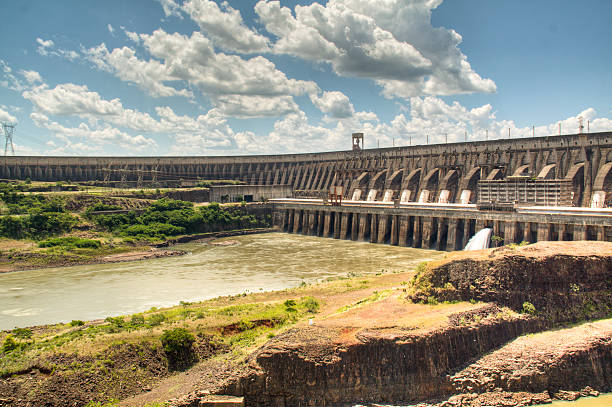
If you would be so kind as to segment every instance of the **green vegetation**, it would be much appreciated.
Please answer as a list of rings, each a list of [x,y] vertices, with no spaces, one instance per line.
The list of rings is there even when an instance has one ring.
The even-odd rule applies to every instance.
[[[529,242],[525,241],[521,241],[521,242],[517,244],[518,243],[512,243],[507,245],[508,248],[512,249],[516,249],[516,248],[525,246],[530,244]]]
[[[258,219],[254,216],[246,213],[244,207],[234,206],[222,208],[216,203],[212,203],[206,206],[195,208],[191,202],[172,200],[163,198],[152,203],[146,210],[138,214],[134,211],[126,213],[108,214],[93,214],[93,210],[86,213],[89,218],[104,229],[116,235],[137,240],[159,240],[171,236],[227,230],[269,226],[269,219]],[[102,210],[99,206],[94,210]]]
[[[534,305],[532,303],[528,302],[524,302],[522,305],[522,313],[527,314],[533,315],[536,313],[536,309]]]
[[[362,306],[366,304],[378,301],[387,297],[391,294],[391,290],[384,290],[382,291],[375,291],[369,296],[360,300],[353,304],[349,304],[340,308],[337,312],[344,312],[349,310],[355,308]]]
[[[23,243],[5,241],[0,253],[0,263],[11,269],[17,269],[91,263],[104,256],[145,249],[153,243],[162,242],[175,236],[251,228],[270,227],[271,215],[255,216],[248,213],[246,205],[221,206],[215,203],[205,206],[196,207],[193,203],[165,198],[154,200],[125,197],[109,197],[107,191],[100,196],[89,194],[76,196],[56,191],[58,185],[29,187],[26,183],[0,183],[0,238],[28,241]],[[48,191],[53,188],[53,193],[35,193],[36,188]]]
[[[4,353],[8,353],[13,351],[19,348],[19,343],[15,340],[13,336],[9,334],[9,335],[6,336],[2,346],[2,350]]]
[[[160,338],[164,350],[168,358],[169,365],[171,366],[172,370],[181,370],[187,368],[193,364],[197,360],[193,347],[196,338],[185,328],[175,328],[173,329],[164,331]]]
[[[43,240],[38,243],[38,247],[44,248],[61,246],[68,249],[81,248],[89,248],[96,249],[101,247],[101,243],[99,240],[85,239],[72,236],[65,236],[67,237],[51,238]]]

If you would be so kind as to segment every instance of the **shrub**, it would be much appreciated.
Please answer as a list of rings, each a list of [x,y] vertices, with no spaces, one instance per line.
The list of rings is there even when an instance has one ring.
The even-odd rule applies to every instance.
[[[4,353],[8,353],[18,348],[19,347],[19,343],[14,339],[13,335],[9,334],[10,335],[7,335],[3,343],[2,348],[2,349]]]
[[[27,328],[16,328],[12,330],[12,333],[15,337],[23,339],[27,339],[31,338],[32,334],[31,330]]]
[[[123,317],[121,316],[117,316],[119,317],[108,317],[104,320],[107,322],[117,327],[117,328],[121,328],[125,326],[125,322]]]
[[[534,305],[532,303],[528,302],[524,302],[522,305],[522,313],[527,314],[533,315],[536,313],[536,309]]]
[[[85,323],[81,320],[73,320],[70,322],[70,326],[83,326],[84,324]]]
[[[66,236],[68,237],[51,238],[41,241],[37,244],[40,248],[62,246],[68,248],[89,248],[96,249],[101,247],[101,243],[99,240],[85,239],[77,237],[71,236]]]
[[[151,327],[153,327],[161,325],[165,320],[165,315],[160,313],[161,314],[154,314],[147,318],[147,324]]]
[[[302,300],[302,304],[306,309],[309,312],[313,313],[317,313],[320,307],[320,305],[318,301],[313,297],[304,297]]]
[[[26,224],[28,228],[29,235],[34,238],[51,236],[70,231],[77,222],[77,219],[73,216],[67,213],[45,212],[36,212],[31,214],[27,217]]]
[[[286,307],[286,311],[289,312],[297,312],[296,305],[296,301],[292,299],[289,299],[284,302],[284,306]]]
[[[123,230],[121,234],[127,236],[135,236],[158,237],[162,238],[168,236],[173,236],[183,234],[185,233],[185,228],[181,227],[174,226],[170,224],[164,223],[153,223],[146,225],[140,224],[136,224],[128,227]]]
[[[160,339],[164,351],[168,357],[169,365],[172,370],[180,370],[190,366],[194,362],[196,358],[193,346],[195,339],[193,335],[190,332],[183,328],[176,328],[164,331]]]
[[[22,217],[6,216],[0,217],[0,235],[6,237],[17,239],[23,238],[25,234],[25,226]]]
[[[136,314],[131,317],[130,324],[136,326],[144,325],[145,321],[144,316],[140,314]]]

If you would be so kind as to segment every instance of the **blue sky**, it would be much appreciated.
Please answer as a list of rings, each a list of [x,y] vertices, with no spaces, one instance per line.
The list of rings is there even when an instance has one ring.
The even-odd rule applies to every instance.
[[[226,155],[311,152],[349,149],[351,132],[365,132],[366,148],[453,141],[493,138],[526,136],[552,134],[577,132],[579,116],[592,131],[612,131],[612,27],[612,2],[605,0],[570,1],[566,0],[374,0],[286,1],[139,0],[126,1],[31,0],[1,3],[0,50],[0,121],[17,123],[15,142],[17,155]]]

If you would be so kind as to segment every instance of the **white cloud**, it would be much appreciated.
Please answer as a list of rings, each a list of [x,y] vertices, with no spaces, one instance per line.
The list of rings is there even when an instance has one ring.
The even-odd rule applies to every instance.
[[[122,81],[134,83],[151,95],[157,97],[182,96],[191,98],[192,94],[188,89],[176,89],[170,86],[165,85],[164,82],[169,82],[178,80],[168,72],[168,67],[157,60],[151,60],[145,61],[138,58],[135,51],[128,47],[116,48],[110,53],[105,44],[103,43],[98,46],[93,48],[82,50],[86,57],[100,69],[110,72],[117,76]]]
[[[40,38],[36,38],[36,42],[40,45],[36,48],[38,53],[43,56],[57,56],[68,59],[72,61],[78,58],[78,53],[72,50],[56,49],[52,49],[55,45],[52,40],[44,40]]]
[[[153,58],[146,61],[138,58],[134,49],[125,47],[109,51],[104,44],[83,51],[87,58],[100,69],[111,72],[124,81],[133,83],[153,96],[180,96],[193,97],[192,90],[178,87],[185,84],[198,89],[213,105],[229,115],[244,117],[278,116],[298,110],[292,96],[319,92],[319,89],[315,82],[290,79],[269,60],[261,56],[244,59],[239,56],[215,52],[210,40],[198,32],[194,32],[190,37],[176,33],[169,34],[159,28],[150,35],[142,34],[138,36],[143,45]],[[166,84],[176,84],[176,88]]]
[[[352,117],[355,113],[353,105],[350,102],[348,97],[341,92],[337,91],[327,92],[326,90],[321,97],[313,94],[310,97],[313,104],[324,113],[331,115],[331,117],[343,119],[344,118]]]
[[[18,92],[20,92],[27,88],[27,86],[21,79],[14,75],[11,67],[4,61],[0,59],[0,66],[2,73],[2,78],[0,81],[0,86]]]
[[[295,6],[295,16],[289,8],[280,6],[279,1],[261,1],[255,6],[255,10],[269,32],[279,38],[272,47],[276,53],[288,54],[315,62],[328,62],[338,75],[373,79],[382,87],[384,96],[406,98],[427,94],[438,95],[478,92],[494,92],[497,88],[492,80],[482,78],[475,73],[458,47],[462,39],[454,30],[431,26],[431,11],[439,5],[442,0],[418,0],[409,2],[404,0],[329,0],[326,5],[316,3],[306,6]]]
[[[124,109],[118,99],[114,99],[110,101],[103,100],[98,93],[89,91],[87,87],[68,83],[59,85],[52,89],[48,89],[46,85],[39,86],[30,91],[24,91],[23,97],[31,101],[38,110],[47,114],[62,115],[75,115],[79,116],[90,115],[102,116],[119,114]]]
[[[218,109],[212,109],[206,113],[195,117],[177,115],[170,107],[164,106],[155,108],[155,117],[147,113],[125,108],[119,99],[106,100],[96,92],[89,90],[87,86],[68,83],[59,85],[51,89],[46,85],[41,85],[23,93],[24,98],[31,101],[35,109],[30,118],[39,127],[51,130],[56,137],[65,137],[61,148],[66,152],[65,145],[73,146],[73,141],[69,138],[84,137],[87,130],[92,132],[92,138],[109,141],[113,140],[128,148],[132,145],[141,150],[146,146],[153,147],[154,140],[131,135],[116,128],[114,126],[133,131],[149,134],[159,134],[173,138],[183,151],[194,151],[186,142],[197,140],[200,147],[210,149],[224,148],[235,153],[236,145],[235,139],[236,135],[228,124],[224,114]],[[82,123],[76,128],[67,127],[49,119],[49,115],[65,117],[76,117],[86,120],[89,124]],[[98,146],[96,152],[102,147]]]
[[[32,85],[36,83],[42,82],[42,79],[39,73],[35,71],[31,70],[20,70],[19,72],[26,80],[30,85]]]
[[[18,121],[17,118],[13,116],[8,112],[0,108],[0,122],[4,122],[15,123],[15,125]]]
[[[268,52],[268,39],[248,28],[243,21],[240,11],[233,8],[225,1],[221,3],[221,7],[215,2],[211,0],[188,0],[182,7],[200,27],[204,31],[206,32],[216,45],[226,50],[244,53]]]
[[[128,38],[133,42],[137,44],[140,44],[140,38],[138,34],[134,32],[129,31],[123,26],[120,27]]]
[[[114,35],[115,30],[114,30],[113,26],[109,23],[107,24],[107,28],[111,35]]]
[[[37,127],[44,128],[52,132],[54,136],[64,142],[61,146],[54,149],[49,152],[55,154],[73,154],[77,155],[90,154],[104,152],[104,147],[119,148],[124,152],[128,154],[138,153],[142,154],[143,152],[151,154],[157,150],[157,144],[153,139],[147,138],[141,135],[133,136],[121,131],[106,124],[101,126],[91,127],[87,123],[82,123],[76,127],[67,127],[51,120],[44,114],[34,112],[29,116]]]
[[[175,16],[181,19],[183,19],[183,17],[180,12],[180,6],[173,0],[158,0],[162,6],[164,12],[166,17],[173,16]]]
[[[283,116],[289,113],[299,110],[298,106],[291,96],[270,96],[248,95],[221,95],[216,99],[216,103],[220,110],[224,112],[228,116],[241,118],[272,117]]]
[[[36,41],[39,45],[37,49],[37,51],[40,55],[47,56],[49,53],[49,49],[54,46],[54,42],[51,40],[44,40],[40,38],[37,38]]]

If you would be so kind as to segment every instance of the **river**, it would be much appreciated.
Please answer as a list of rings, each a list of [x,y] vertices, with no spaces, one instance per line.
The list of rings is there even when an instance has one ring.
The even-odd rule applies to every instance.
[[[419,262],[441,256],[440,252],[392,246],[280,233],[270,233],[219,239],[216,243],[231,240],[237,244],[223,246],[204,243],[192,243],[175,246],[174,248],[189,251],[187,255],[131,262],[33,270],[0,274],[0,330],[36,325],[70,321],[74,319],[89,320],[140,312],[151,308],[176,305],[181,301],[199,301],[220,296],[251,292],[278,290],[297,286],[303,281],[309,283],[353,272],[364,273],[403,271],[414,268]]]

